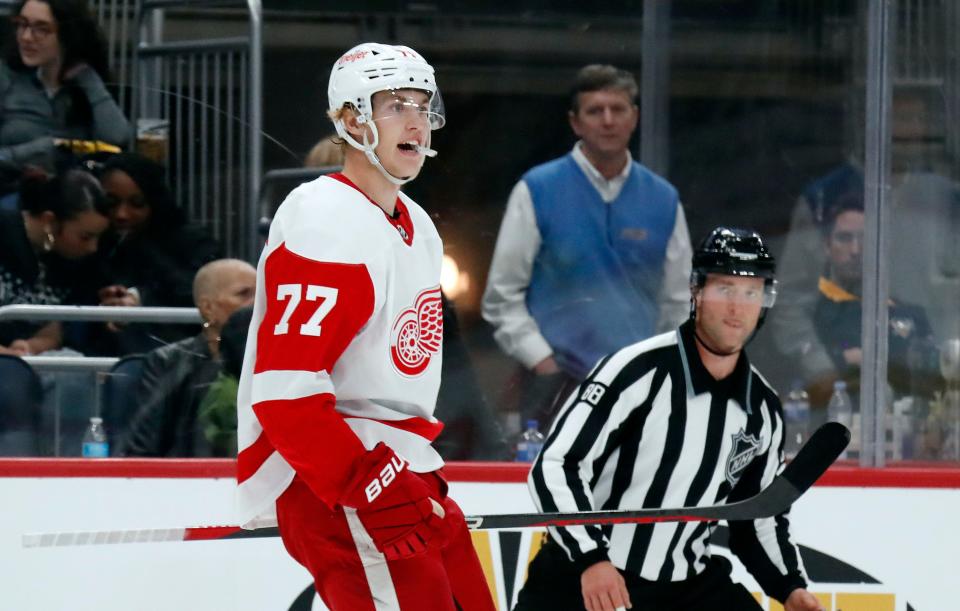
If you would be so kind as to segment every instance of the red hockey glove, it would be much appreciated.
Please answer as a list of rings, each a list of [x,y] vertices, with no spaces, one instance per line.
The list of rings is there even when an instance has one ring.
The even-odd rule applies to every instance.
[[[442,509],[431,497],[433,493],[424,480],[408,470],[408,463],[381,442],[355,464],[356,473],[340,501],[341,505],[355,508],[358,516],[379,551],[389,560],[406,558],[425,552],[429,541],[442,524]]]

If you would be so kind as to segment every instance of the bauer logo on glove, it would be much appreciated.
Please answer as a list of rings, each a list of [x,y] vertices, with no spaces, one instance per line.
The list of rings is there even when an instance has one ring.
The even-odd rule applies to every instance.
[[[340,502],[343,507],[356,509],[356,514],[376,548],[389,560],[408,558],[425,552],[431,539],[442,530],[444,510],[434,497],[441,496],[419,475],[408,470],[408,463],[382,442],[355,462],[355,475],[347,486],[346,491]]]
[[[399,456],[394,455],[390,458],[388,463],[382,468],[378,476],[368,483],[365,488],[367,503],[372,502],[380,495],[382,491],[394,481],[396,477],[406,466],[407,462]]]

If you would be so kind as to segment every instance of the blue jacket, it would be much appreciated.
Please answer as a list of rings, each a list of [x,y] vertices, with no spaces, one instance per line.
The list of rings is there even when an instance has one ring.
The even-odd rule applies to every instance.
[[[575,377],[583,377],[601,357],[654,334],[658,315],[658,302],[667,244],[673,232],[677,214],[678,196],[674,186],[634,161],[620,195],[613,201],[606,204],[570,154],[532,169],[522,177],[530,192],[542,244],[534,262],[526,303],[561,368]]]

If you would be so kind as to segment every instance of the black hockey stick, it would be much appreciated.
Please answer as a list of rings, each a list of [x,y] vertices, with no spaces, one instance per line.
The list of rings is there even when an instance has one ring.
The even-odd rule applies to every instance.
[[[830,422],[820,427],[768,487],[751,498],[728,504],[687,508],[596,511],[589,512],[500,514],[465,517],[470,529],[513,529],[530,527],[569,526],[597,524],[676,522],[732,520],[749,520],[775,516],[787,510],[829,467],[846,447],[850,438],[850,430],[838,423]],[[23,535],[23,547],[44,547],[120,543],[238,539],[279,537],[276,526],[249,530],[232,526],[206,526],[185,528],[116,530],[112,531],[82,531]]]
[[[536,513],[472,516],[466,518],[469,529],[505,529],[531,527],[568,526],[599,524],[673,522],[734,520],[749,520],[775,516],[785,511],[827,470],[849,443],[850,431],[839,423],[829,422],[819,428],[778,476],[762,491],[751,498],[729,504],[669,509],[661,508],[560,513]]]

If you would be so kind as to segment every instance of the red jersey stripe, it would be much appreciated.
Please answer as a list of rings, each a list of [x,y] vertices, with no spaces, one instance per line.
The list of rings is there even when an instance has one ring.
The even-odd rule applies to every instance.
[[[261,433],[255,442],[246,448],[242,449],[238,454],[237,465],[237,478],[238,484],[242,483],[254,475],[259,468],[269,457],[275,450],[264,432]]]
[[[440,433],[445,426],[441,421],[430,422],[426,419],[415,417],[399,420],[387,420],[381,419],[360,417],[351,415],[343,415],[348,419],[355,419],[370,420],[420,436],[432,442]]]

